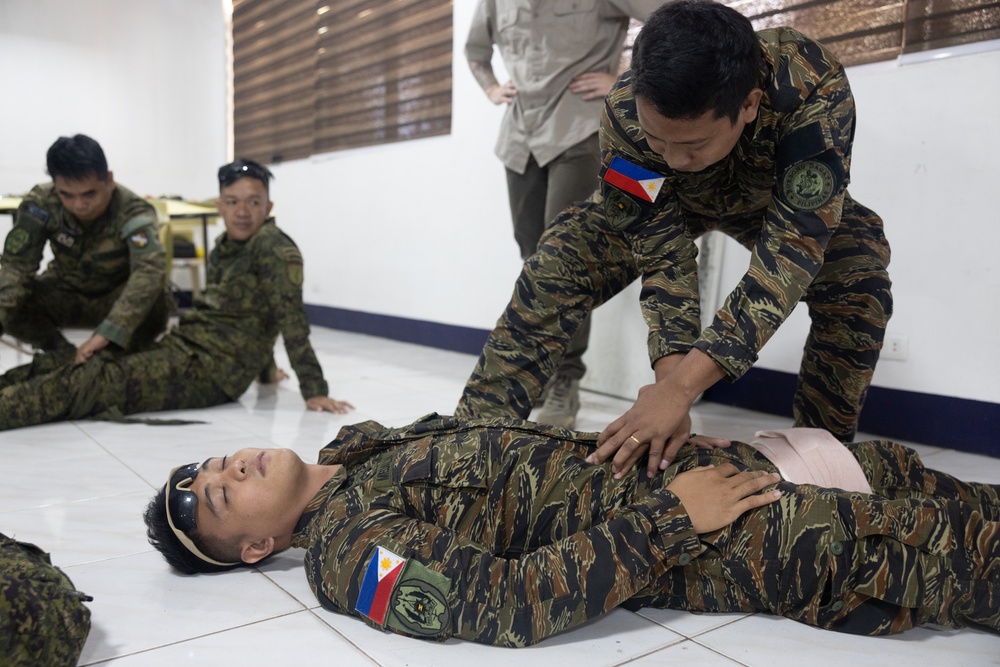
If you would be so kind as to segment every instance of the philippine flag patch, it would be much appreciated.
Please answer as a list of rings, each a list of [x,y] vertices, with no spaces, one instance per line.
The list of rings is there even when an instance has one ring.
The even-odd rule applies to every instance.
[[[624,159],[616,156],[611,162],[604,174],[603,180],[616,187],[649,202],[654,202],[664,183],[665,177],[631,163]]]
[[[390,597],[396,582],[407,560],[382,547],[377,547],[368,565],[361,587],[355,609],[378,624],[384,624]]]

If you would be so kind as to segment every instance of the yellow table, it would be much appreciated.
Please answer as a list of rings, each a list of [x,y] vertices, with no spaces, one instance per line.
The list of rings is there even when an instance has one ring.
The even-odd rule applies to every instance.
[[[22,197],[10,196],[0,197],[0,214],[8,214],[13,215],[16,211],[22,201]]]
[[[172,199],[165,199],[167,213],[170,226],[174,229],[190,228],[199,219],[201,223],[203,247],[207,253],[209,244],[208,225],[217,222],[218,214],[216,208]]]

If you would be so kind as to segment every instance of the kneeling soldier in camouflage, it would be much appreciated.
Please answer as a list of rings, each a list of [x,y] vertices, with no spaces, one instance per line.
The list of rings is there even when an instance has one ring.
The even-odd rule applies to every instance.
[[[290,546],[304,548],[307,577],[319,601],[329,609],[359,616],[375,628],[436,640],[455,637],[504,646],[527,646],[622,606],[633,609],[644,606],[718,612],[768,612],[827,629],[870,636],[899,632],[923,623],[1000,628],[1000,487],[964,482],[925,468],[913,450],[885,441],[842,445],[819,429],[791,429],[749,444],[692,437],[662,474],[650,478],[639,465],[617,476],[609,463],[588,463],[598,436],[507,418],[464,422],[431,415],[406,428],[389,429],[372,421],[345,428],[311,465],[289,450],[249,449],[176,468],[144,513],[150,540],[172,565],[185,572],[214,571],[255,563]],[[811,454],[828,450],[845,472],[839,475],[853,491],[796,482],[817,473],[776,473],[778,469],[826,470],[829,465],[812,465]],[[799,447],[801,432],[822,434],[820,446]],[[781,452],[807,456],[793,462]]]
[[[39,361],[11,370],[0,379],[0,430],[56,421],[89,417],[116,418],[132,413],[206,407],[236,400],[256,378],[274,379],[272,351],[280,332],[308,409],[343,413],[352,405],[327,397],[328,386],[309,340],[309,326],[302,300],[303,261],[297,246],[267,217],[272,207],[268,192],[270,171],[255,162],[240,159],[219,169],[219,210],[226,228],[208,257],[206,294],[181,319],[179,326],[146,351],[131,354],[103,351],[81,365],[68,365],[52,370]]]

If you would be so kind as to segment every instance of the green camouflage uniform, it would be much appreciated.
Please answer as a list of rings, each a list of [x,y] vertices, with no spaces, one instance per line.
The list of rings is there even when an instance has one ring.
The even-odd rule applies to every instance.
[[[680,472],[702,465],[732,463],[741,470],[775,470],[756,450],[742,443],[714,451],[685,446],[671,466],[651,480],[639,466],[616,481],[608,463],[594,466],[583,459],[596,448],[596,435],[537,425],[512,418],[463,422],[431,415],[409,427],[389,430],[371,421],[346,428],[320,454],[319,463],[344,465],[313,499],[296,527],[292,546],[304,547],[307,578],[324,607],[362,617],[369,625],[411,636],[441,640],[452,636],[495,645],[525,646],[583,623],[620,605],[633,609],[643,606],[722,612],[768,612],[827,629],[871,636],[897,632],[925,622],[958,627],[976,624],[1000,630],[1000,487],[966,483],[924,468],[914,451],[886,441],[851,445],[878,496],[779,482],[780,500],[746,513],[730,526],[705,535],[696,534],[682,504],[666,486]],[[397,567],[371,595],[373,558]]]
[[[32,364],[14,369],[0,379],[0,430],[60,420],[92,416],[113,417],[141,412],[207,407],[237,399],[272,362],[272,350],[280,332],[303,397],[326,396],[328,389],[309,339],[309,326],[302,299],[303,262],[294,242],[270,220],[246,242],[234,242],[221,235],[208,259],[207,290],[191,311],[182,315],[179,326],[148,350],[137,353],[101,352],[83,365],[47,368],[42,354]]]
[[[749,124],[728,158],[696,174],[674,171],[648,146],[638,122],[628,73],[609,94],[601,130],[605,179],[612,159],[621,158],[666,179],[652,203],[605,182],[591,200],[566,210],[547,232],[516,283],[512,301],[491,334],[455,413],[460,417],[526,416],[583,317],[637,279],[642,278],[641,307],[649,329],[648,347],[651,360],[697,348],[708,354],[733,381],[745,374],[757,359],[758,352],[799,301],[807,302],[813,323],[805,348],[794,405],[796,425],[824,428],[844,441],[852,439],[892,308],[888,274],[889,249],[878,217],[847,194],[855,114],[853,99],[843,67],[820,45],[787,28],[759,31],[766,67],[760,85],[764,92],[756,122]],[[750,266],[708,328],[700,329],[695,238],[712,229],[724,232],[751,250]]]
[[[18,542],[0,533],[0,663],[5,667],[70,667],[76,665],[90,629],[90,611],[82,602],[91,598],[75,590],[71,581],[62,571],[52,565],[49,556],[34,545]]]
[[[66,348],[68,344],[58,330],[67,327],[90,327],[116,345],[131,350],[146,348],[165,328],[174,306],[166,277],[166,255],[158,237],[156,212],[148,202],[120,185],[116,186],[106,212],[94,222],[82,223],[63,207],[52,184],[37,185],[23,200],[15,216],[14,228],[8,233],[0,263],[0,329],[40,349]],[[36,276],[48,241],[54,257],[44,272]]]

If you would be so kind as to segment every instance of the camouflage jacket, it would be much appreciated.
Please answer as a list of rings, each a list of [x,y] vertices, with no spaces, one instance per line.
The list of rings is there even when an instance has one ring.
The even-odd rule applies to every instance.
[[[607,224],[627,235],[643,272],[642,309],[649,328],[648,348],[651,360],[696,347],[708,353],[733,380],[750,369],[762,347],[797,304],[823,264],[826,244],[841,221],[841,212],[847,194],[855,116],[854,102],[844,69],[828,50],[789,28],[776,28],[758,32],[766,65],[759,84],[764,92],[756,122],[749,123],[729,157],[699,172],[676,172],[649,148],[639,125],[628,72],[608,95],[600,134],[603,158],[601,191],[595,196],[602,201]],[[695,238],[709,230],[721,230],[751,250],[750,266],[708,328],[700,330]],[[616,157],[663,177],[662,189],[650,201],[607,183],[609,168]]]
[[[0,663],[6,667],[71,667],[76,665],[91,627],[91,612],[82,602],[92,599],[77,591],[67,576],[58,568],[52,565],[48,554],[33,545],[16,541],[0,533]]]
[[[220,387],[232,398],[237,398],[270,363],[278,334],[282,335],[287,353],[305,399],[327,395],[328,389],[318,361],[309,341],[310,329],[302,298],[303,260],[295,243],[270,219],[246,242],[232,242],[223,234],[219,236],[208,258],[206,289],[191,311],[182,315],[178,329],[173,334],[216,357],[232,359],[228,373],[217,379]]]
[[[158,237],[156,212],[149,203],[121,185],[116,186],[107,211],[94,222],[82,223],[63,207],[51,183],[35,186],[22,202],[16,214],[13,228],[7,237],[0,263],[0,319],[6,310],[16,307],[27,295],[29,282],[39,269],[46,241],[50,244],[54,257],[42,275],[57,280],[65,289],[85,295],[104,295],[124,285],[124,290],[107,316],[95,332],[124,347],[138,326],[144,321],[157,298],[164,292],[166,281],[166,255]]]
[[[607,466],[589,466],[581,460],[593,449],[595,437],[509,418],[461,424],[432,415],[408,429],[385,429],[373,421],[346,428],[320,455],[320,464],[345,464],[314,499],[300,521],[292,544],[306,548],[306,573],[319,600],[328,608],[360,616],[371,625],[416,637],[443,639],[452,636],[509,647],[527,645],[604,613],[630,599],[673,565],[685,564],[702,549],[687,516],[675,495],[663,488],[672,475],[649,480],[635,473],[615,481]],[[373,598],[365,576],[384,559],[393,562],[406,559],[389,610],[378,610],[378,591]]]
[[[347,427],[319,455],[319,463],[344,465],[311,501],[296,527],[291,544],[305,549],[306,575],[316,596],[326,608],[361,617],[368,625],[410,636],[442,640],[451,636],[497,645],[524,647],[622,606],[633,609],[643,606],[715,612],[764,611],[823,628],[865,635],[889,634],[928,622],[951,627],[978,624],[1000,629],[1000,593],[993,564],[1000,558],[1000,500],[997,487],[965,483],[925,468],[911,449],[881,441],[850,444],[877,496],[779,481],[779,500],[743,514],[730,525],[698,536],[680,500],[666,487],[679,473],[701,466],[731,463],[739,470],[776,471],[762,454],[745,443],[709,450],[686,445],[669,468],[650,480],[642,463],[616,481],[608,464],[592,465],[583,460],[596,446],[596,436],[509,418],[462,421],[430,415],[410,426],[392,429],[370,422]]]

